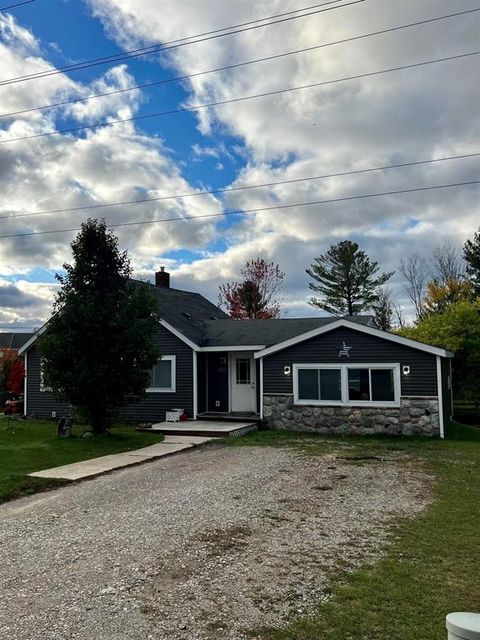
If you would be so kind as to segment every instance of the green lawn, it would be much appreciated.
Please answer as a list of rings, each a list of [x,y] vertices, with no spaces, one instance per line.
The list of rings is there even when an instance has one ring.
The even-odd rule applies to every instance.
[[[254,630],[251,634],[266,640],[446,640],[445,617],[448,612],[463,610],[478,611],[480,600],[480,429],[457,425],[450,429],[446,441],[402,438],[327,438],[279,432],[258,432],[232,442],[233,446],[265,445],[298,447],[314,456],[342,449],[342,455],[360,455],[405,454],[435,476],[435,500],[431,507],[414,519],[397,522],[392,527],[392,541],[383,559],[377,564],[357,572],[333,575],[329,586],[332,596],[328,602],[317,608],[310,619],[298,619],[283,629]]]
[[[86,431],[86,427],[75,427],[71,439],[59,439],[56,434],[56,422],[45,420],[29,420],[13,419],[9,422],[6,417],[0,414],[0,502],[36,492],[51,487],[67,483],[68,482],[28,477],[27,473],[105,455],[136,449],[161,441],[162,435],[136,432],[133,426],[121,426],[112,428],[111,434],[86,438],[79,437]]]

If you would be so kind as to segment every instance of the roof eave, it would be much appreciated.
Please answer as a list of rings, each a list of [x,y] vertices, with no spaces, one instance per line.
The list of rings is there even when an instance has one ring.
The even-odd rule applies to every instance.
[[[48,323],[46,323],[36,331],[34,335],[23,345],[18,350],[18,355],[23,355],[23,353],[27,351],[36,341],[38,337],[44,333],[46,329]]]

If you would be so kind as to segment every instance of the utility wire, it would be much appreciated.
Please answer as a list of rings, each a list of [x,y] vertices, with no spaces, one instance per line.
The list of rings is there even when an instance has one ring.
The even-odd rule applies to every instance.
[[[407,24],[383,30],[360,35],[328,43],[324,43],[292,51],[225,66],[176,77],[134,85],[130,87],[115,90],[74,99],[67,100],[38,107],[34,107],[0,115],[0,119],[35,111],[82,102],[98,98],[145,88],[167,84],[182,81],[199,76],[246,66],[312,51],[331,46],[382,34],[424,24],[428,22],[449,18],[459,14],[449,14],[449,15]]]
[[[174,109],[120,119],[103,121],[92,125],[83,125],[57,130],[53,130],[36,134],[0,140],[0,145],[24,140],[28,140],[87,130],[93,130],[105,126],[113,125],[188,112],[265,97],[286,94],[292,92],[368,77],[376,76],[401,70],[407,69],[474,56],[480,54],[480,50],[452,56],[394,67],[382,70],[338,78],[333,80],[319,82],[276,90],[234,98],[186,107],[181,107]]]
[[[133,200],[120,201],[67,208],[46,210],[21,214],[4,215],[0,216],[0,220],[5,219],[9,220],[14,219],[58,213],[67,213],[85,210],[91,210],[116,206],[127,205],[134,205],[144,203],[209,195],[214,195],[260,188],[271,187],[323,179],[368,173],[378,171],[422,165],[454,160],[471,158],[480,156],[480,152],[473,153],[402,163],[372,167],[364,169],[359,169],[293,179],[276,181],[267,183],[260,183],[234,187],[228,187],[207,191],[201,191],[178,194]]]
[[[234,69],[267,61],[271,61],[285,57],[316,50],[330,45],[321,44],[300,49],[237,63],[198,72],[155,81],[148,82],[106,92],[67,100],[37,107],[34,107],[4,114],[0,114],[0,119],[31,112],[38,111],[65,105],[88,101],[94,99],[151,87],[182,81],[200,76],[228,70]]]
[[[189,45],[212,40],[223,37],[266,27],[329,11],[362,3],[367,0],[352,0],[344,4],[325,8],[320,8],[337,2],[341,0],[330,0],[327,2],[264,18],[208,32],[155,45],[100,58],[96,58],[66,66],[26,75],[13,77],[0,81],[0,86],[46,77],[60,73],[113,63],[123,60],[165,51]],[[289,15],[307,10],[313,7],[321,7],[300,15]],[[262,21],[264,24],[255,24]],[[275,20],[272,18],[280,18]]]
[[[136,57],[140,55],[146,55],[149,53],[162,52],[171,49],[212,39],[210,37],[171,46],[167,43],[155,51],[150,51],[132,55],[119,54],[115,57],[111,56],[102,62],[92,63],[77,63],[84,65],[76,67],[73,64],[68,67],[62,67],[25,76],[19,76],[0,81],[0,86],[49,76],[68,71],[95,66],[99,64],[106,64],[113,63],[128,58]],[[454,13],[423,20],[400,26],[386,29],[360,36],[349,38],[326,44],[325,46],[353,41],[366,37],[377,35],[410,27],[417,26],[441,20],[455,17],[480,11],[480,7],[468,10]],[[296,16],[292,16],[289,20],[309,16],[320,12],[320,10]],[[357,1],[335,7],[330,7],[329,10],[345,7],[358,2],[363,2],[366,0],[355,0]],[[220,37],[250,30],[251,29],[244,29],[237,31],[233,31],[213,37]],[[258,28],[286,21],[284,20],[268,23],[253,28]],[[179,41],[170,41],[173,42],[181,42]]]
[[[369,194],[365,194],[322,200],[297,203],[285,205],[277,205],[252,209],[242,209],[212,214],[205,214],[197,216],[174,217],[152,220],[144,220],[110,224],[106,225],[110,228],[115,228],[139,225],[143,225],[182,221],[188,221],[236,215],[251,214],[255,213],[289,209],[297,207],[317,205],[362,199],[417,192],[421,192],[439,189],[443,189],[471,185],[480,184],[480,180],[464,182],[438,185],[398,190]],[[76,232],[82,229],[77,227],[75,228],[49,230],[0,235],[0,239],[62,233],[67,232]]]
[[[83,102],[98,98],[132,91],[136,90],[178,82],[197,77],[210,74],[256,64],[316,50],[330,46],[377,35],[426,23],[422,21],[419,23],[411,23],[380,31],[363,34],[359,36],[329,43],[324,43],[282,53],[276,54],[246,61],[175,77],[133,85],[128,87],[82,97],[70,99],[37,107],[33,107],[3,114],[0,114],[0,119],[61,106]]]
[[[0,7],[0,11],[4,11],[10,9],[21,6],[22,5],[30,4],[34,2],[36,2],[36,0],[24,0],[24,1],[9,5],[8,6]]]

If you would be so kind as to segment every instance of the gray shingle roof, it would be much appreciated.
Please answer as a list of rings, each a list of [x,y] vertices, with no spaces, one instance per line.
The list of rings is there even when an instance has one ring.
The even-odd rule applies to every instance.
[[[198,345],[202,345],[204,332],[204,323],[214,318],[225,319],[229,317],[221,310],[201,295],[197,293],[189,292],[171,288],[158,287],[154,285],[150,284],[151,289],[158,301],[160,306],[161,317],[183,334]]]
[[[4,332],[0,332],[0,348],[7,349],[14,349],[18,350],[24,344],[35,334],[31,333],[22,333]]]
[[[202,346],[236,346],[259,345],[270,346],[281,342],[336,321],[337,317],[310,317],[308,318],[296,318],[265,320],[210,320],[205,323],[205,327]],[[363,324],[369,324],[371,316],[353,316],[346,319]]]
[[[158,287],[147,282],[159,303],[162,318],[192,341],[199,346],[210,347],[260,345],[270,346],[333,322],[338,318],[332,317],[295,318],[270,320],[234,320],[200,294],[171,288]],[[371,320],[371,316],[354,316],[346,318],[362,324],[368,324]]]

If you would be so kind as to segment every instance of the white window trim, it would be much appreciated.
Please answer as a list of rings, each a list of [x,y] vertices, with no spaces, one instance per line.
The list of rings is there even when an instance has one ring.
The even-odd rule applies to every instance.
[[[400,407],[401,389],[400,363],[351,363],[347,364],[299,363],[293,363],[292,367],[293,371],[293,392],[295,405],[312,406],[343,406],[366,407]],[[348,398],[348,369],[360,369],[367,368],[370,370],[379,369],[392,369],[394,373],[394,401],[373,401],[369,400],[361,401],[357,400],[351,401]],[[341,390],[342,400],[338,401],[330,400],[311,400],[299,399],[298,392],[298,369],[336,369],[341,371]],[[371,381],[370,383],[370,392],[371,390]]]
[[[162,356],[159,361],[171,361],[171,372],[172,386],[169,388],[148,387],[146,390],[147,393],[176,393],[176,356],[172,355]]]
[[[293,381],[294,403],[295,405],[341,406],[345,403],[343,402],[344,394],[344,378],[342,370],[344,365],[336,364],[326,364],[308,363],[304,364],[298,363],[293,363]],[[299,399],[298,378],[298,369],[336,369],[341,371],[341,384],[342,400],[337,401],[333,400],[313,400]]]

